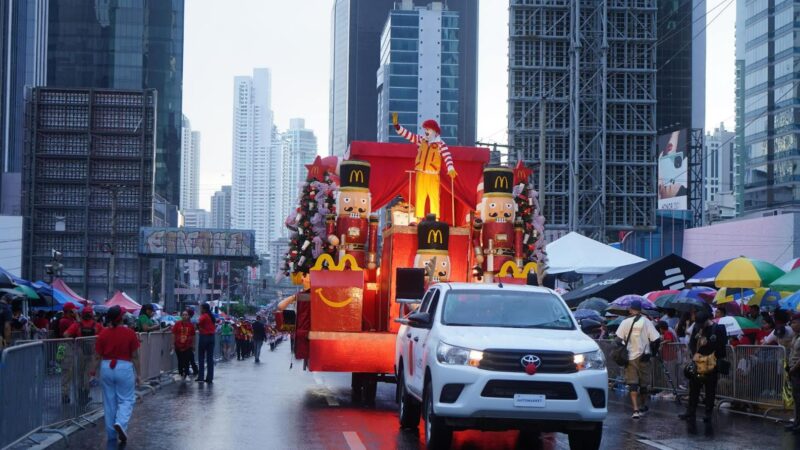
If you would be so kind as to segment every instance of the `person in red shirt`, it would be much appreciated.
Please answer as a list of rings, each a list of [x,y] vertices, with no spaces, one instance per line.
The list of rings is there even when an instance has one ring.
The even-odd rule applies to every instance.
[[[82,339],[77,341],[72,345],[73,349],[72,353],[77,361],[78,374],[79,380],[78,396],[80,405],[85,405],[90,401],[89,392],[90,386],[88,372],[90,368],[90,363],[93,350],[92,346],[93,342],[89,340]],[[90,306],[85,306],[81,313],[81,320],[73,323],[64,333],[64,338],[74,338],[98,336],[103,329],[103,326],[95,320],[93,310]]]
[[[193,352],[195,332],[195,327],[190,320],[190,315],[188,311],[181,312],[181,320],[174,325],[172,329],[174,336],[174,345],[175,351],[178,361],[178,371],[184,381],[186,380],[193,357]]]
[[[76,313],[76,308],[75,304],[71,303],[66,303],[63,307],[63,314],[62,318],[58,321],[58,334],[57,338],[63,338],[66,331],[73,323],[75,323],[77,318]]]
[[[200,382],[213,383],[215,332],[216,334],[215,320],[208,303],[201,304],[201,314],[198,321],[199,337],[198,349],[199,371],[196,381]],[[205,372],[206,363],[208,366],[208,373]]]
[[[119,306],[112,306],[108,311],[107,316],[110,326],[102,331],[96,340],[95,347],[96,352],[93,369],[100,365],[100,379],[103,390],[103,398],[106,430],[109,440],[116,438],[123,442],[127,441],[127,428],[135,402],[135,386],[140,384],[139,348],[140,344],[136,333],[130,328],[122,326],[123,312]]]
[[[42,330],[47,331],[49,325],[49,321],[46,316],[45,311],[38,311],[36,316],[33,320],[33,324],[38,330]]]
[[[245,331],[242,318],[239,318],[236,322],[234,326],[235,348],[237,360],[241,360],[245,359]]]

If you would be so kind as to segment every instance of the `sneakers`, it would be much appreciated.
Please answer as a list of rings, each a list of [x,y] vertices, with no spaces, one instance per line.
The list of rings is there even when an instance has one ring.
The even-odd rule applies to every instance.
[[[637,420],[641,418],[641,412],[638,410],[634,410],[634,411],[631,417],[632,419]]]
[[[640,415],[642,415],[642,416],[647,412],[649,411],[649,407],[645,405],[642,405],[639,409]]]
[[[126,442],[127,440],[127,436],[126,432],[122,429],[121,425],[115,422],[114,427],[115,431],[117,432],[117,436],[120,442]]]

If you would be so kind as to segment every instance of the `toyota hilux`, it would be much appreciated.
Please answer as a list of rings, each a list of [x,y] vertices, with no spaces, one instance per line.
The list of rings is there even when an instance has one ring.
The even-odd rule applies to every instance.
[[[449,448],[453,431],[467,429],[490,430],[521,430],[520,436],[537,436],[542,432],[563,432],[568,434],[570,447],[574,449],[598,449],[602,438],[602,424],[607,414],[608,377],[604,355],[596,343],[581,331],[564,301],[552,290],[539,287],[504,284],[439,283],[428,289],[416,310],[402,319],[396,342],[395,365],[400,425],[404,428],[418,428],[421,416],[425,421],[425,442],[428,449]]]

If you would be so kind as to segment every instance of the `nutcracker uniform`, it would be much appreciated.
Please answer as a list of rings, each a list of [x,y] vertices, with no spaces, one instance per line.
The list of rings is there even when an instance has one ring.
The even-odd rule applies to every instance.
[[[520,267],[523,255],[522,248],[523,225],[520,220],[516,220],[516,203],[513,198],[513,170],[503,167],[486,167],[484,171],[483,197],[479,206],[478,216],[473,223],[473,244],[477,266],[476,271],[478,275],[482,275],[487,282],[492,282],[494,275],[506,262],[513,261]]]
[[[340,186],[337,198],[337,215],[328,215],[326,225],[329,242],[338,248],[337,261],[345,254],[352,255],[358,264],[360,268],[375,268],[376,258],[378,218],[371,215],[371,199],[369,189],[370,164],[364,161],[352,160],[342,161],[340,168]]]
[[[429,214],[418,225],[417,230],[418,246],[414,261],[414,268],[426,268],[426,280],[429,282],[444,282],[448,281],[451,273],[451,266],[448,252],[449,230],[449,226],[446,222],[437,221],[435,215]]]

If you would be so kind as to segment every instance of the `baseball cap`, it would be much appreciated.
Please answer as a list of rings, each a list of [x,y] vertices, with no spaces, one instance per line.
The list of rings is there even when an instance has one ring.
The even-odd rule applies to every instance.
[[[76,309],[76,305],[68,302],[63,306],[63,310],[66,312],[75,310]]]

